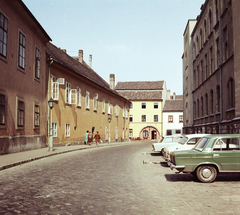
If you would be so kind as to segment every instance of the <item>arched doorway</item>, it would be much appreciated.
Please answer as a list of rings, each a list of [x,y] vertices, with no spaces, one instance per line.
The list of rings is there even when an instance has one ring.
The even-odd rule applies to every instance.
[[[148,127],[144,127],[141,131],[140,134],[140,138],[142,139],[149,140],[160,139],[160,133],[157,128],[150,126],[146,126]]]

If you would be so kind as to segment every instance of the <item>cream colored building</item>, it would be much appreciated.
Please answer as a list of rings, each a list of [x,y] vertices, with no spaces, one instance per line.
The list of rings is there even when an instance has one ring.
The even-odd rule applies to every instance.
[[[118,93],[132,102],[130,109],[129,116],[129,123],[130,121],[129,130],[129,138],[134,139],[146,139],[150,140],[155,139],[159,139],[163,134],[163,117],[162,113],[165,100],[166,100],[167,94],[166,85],[165,81],[144,81],[140,82],[118,82],[115,89]]]

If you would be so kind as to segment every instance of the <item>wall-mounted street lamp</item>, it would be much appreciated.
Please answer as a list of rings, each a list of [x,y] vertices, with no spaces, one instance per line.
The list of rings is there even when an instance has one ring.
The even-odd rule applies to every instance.
[[[111,140],[110,133],[110,127],[111,117],[108,117],[109,127],[108,138],[108,142],[109,144]]]
[[[48,102],[48,104],[50,108],[50,114],[49,119],[50,117],[50,121],[49,125],[50,123],[50,127],[49,142],[48,140],[49,144],[49,151],[53,151],[53,134],[52,119],[52,109],[54,106],[54,100],[51,98]]]

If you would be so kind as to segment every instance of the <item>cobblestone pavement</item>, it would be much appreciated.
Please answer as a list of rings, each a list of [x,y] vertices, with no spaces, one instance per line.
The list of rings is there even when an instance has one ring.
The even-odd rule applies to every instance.
[[[198,182],[191,174],[175,174],[163,161],[159,154],[151,153],[151,143],[144,142],[126,145],[101,148],[96,148],[78,151],[46,158],[4,170],[0,171],[0,214],[10,215],[13,214],[34,214],[39,215],[57,214],[61,215],[70,214],[79,215],[83,214],[112,215],[133,215],[140,214],[144,215],[169,214],[239,214],[240,206],[240,196],[239,191],[240,185],[239,174],[220,175],[214,183],[206,184]]]

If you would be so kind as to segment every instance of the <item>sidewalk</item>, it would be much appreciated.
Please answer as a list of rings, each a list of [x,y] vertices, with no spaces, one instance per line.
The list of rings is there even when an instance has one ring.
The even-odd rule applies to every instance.
[[[110,144],[106,143],[100,143],[97,147],[95,143],[92,143],[92,145],[85,145],[81,144],[77,145],[63,146],[54,147],[52,151],[48,151],[48,148],[44,148],[28,151],[3,155],[0,155],[0,171],[9,168],[26,163],[40,159],[56,155],[70,152],[74,151],[87,149],[91,148],[102,147],[113,146],[127,144],[132,143],[134,143],[130,141],[127,141],[123,142],[111,142]]]

